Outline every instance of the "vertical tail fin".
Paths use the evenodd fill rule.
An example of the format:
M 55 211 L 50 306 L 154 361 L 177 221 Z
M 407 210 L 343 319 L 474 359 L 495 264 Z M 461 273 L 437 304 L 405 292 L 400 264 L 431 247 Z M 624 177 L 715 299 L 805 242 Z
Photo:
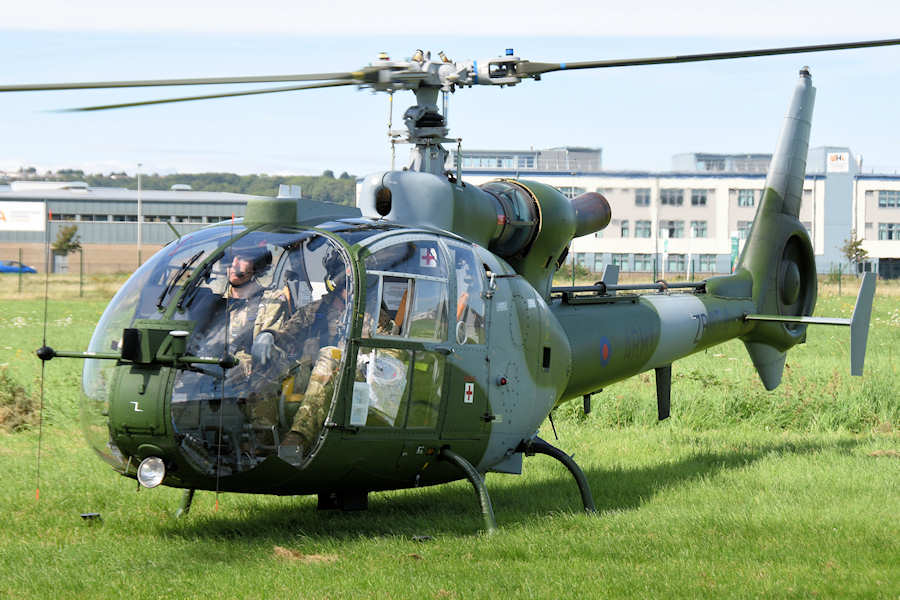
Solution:
M 815 307 L 817 282 L 812 245 L 805 228 L 798 219 L 803 189 L 815 92 L 808 69 L 804 67 L 801 72 L 768 173 L 765 189 L 738 265 L 752 280 L 752 298 L 760 313 L 794 316 L 810 315 Z M 742 338 L 765 387 L 770 390 L 778 386 L 781 380 L 787 349 L 805 340 L 806 325 L 794 323 L 760 322 Z

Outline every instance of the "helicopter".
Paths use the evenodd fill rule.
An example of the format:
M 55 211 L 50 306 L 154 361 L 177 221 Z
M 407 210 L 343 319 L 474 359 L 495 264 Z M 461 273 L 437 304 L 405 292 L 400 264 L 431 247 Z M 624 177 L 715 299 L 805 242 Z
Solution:
M 407 60 L 394 61 L 385 55 L 356 71 L 272 76 L 4 85 L 0 92 L 290 82 L 282 87 L 83 107 L 69 110 L 92 111 L 329 87 L 356 86 L 390 94 L 411 90 L 417 102 L 402 115 L 406 131 L 391 131 L 392 142 L 411 144 L 409 165 L 364 177 L 356 207 L 287 198 L 250 199 L 244 217 L 214 224 L 172 241 L 136 270 L 108 304 L 85 352 L 55 350 L 45 343 L 35 354 L 44 362 L 57 358 L 84 358 L 82 420 L 87 441 L 113 469 L 149 488 L 165 485 L 186 490 L 179 513 L 188 513 L 195 490 L 291 495 L 316 494 L 319 509 L 365 510 L 370 492 L 435 485 L 467 478 L 476 493 L 486 531 L 497 527 L 485 479 L 486 472 L 521 474 L 524 456 L 543 454 L 562 462 L 574 478 L 586 512 L 596 510 L 587 478 L 572 457 L 537 436 L 541 425 L 560 404 L 582 397 L 587 411 L 591 394 L 638 373 L 654 370 L 659 420 L 670 416 L 672 362 L 733 338 L 741 339 L 766 390 L 780 385 L 787 349 L 805 341 L 808 324 L 841 325 L 851 328 L 851 373 L 862 374 L 875 280 L 865 273 L 852 319 L 813 317 L 817 292 L 815 260 L 807 231 L 798 219 L 815 94 L 809 69 L 801 68 L 753 224 L 733 273 L 688 283 L 619 284 L 613 267 L 595 285 L 554 287 L 552 281 L 574 238 L 600 231 L 610 223 L 612 209 L 601 193 L 589 192 L 570 200 L 550 185 L 522 179 L 498 179 L 476 187 L 463 181 L 460 162 L 449 168 L 447 95 L 479 85 L 511 87 L 553 72 L 813 52 L 900 44 L 894 39 L 666 57 L 562 63 L 531 62 L 509 50 L 501 57 L 460 62 L 418 50 Z

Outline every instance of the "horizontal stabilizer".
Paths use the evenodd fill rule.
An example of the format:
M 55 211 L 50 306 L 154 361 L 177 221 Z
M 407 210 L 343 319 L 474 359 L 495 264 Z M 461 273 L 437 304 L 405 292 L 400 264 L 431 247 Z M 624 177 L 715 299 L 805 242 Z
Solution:
M 852 319 L 823 317 L 791 316 L 752 314 L 744 316 L 744 320 L 753 321 L 784 322 L 785 323 L 811 324 L 827 325 L 850 326 Z
M 744 317 L 746 321 L 760 321 L 822 325 L 849 326 L 851 330 L 851 374 L 855 376 L 862 376 L 867 343 L 867 339 L 876 282 L 876 276 L 872 273 L 865 273 L 860 288 L 853 313 L 851 319 L 822 317 L 749 314 Z

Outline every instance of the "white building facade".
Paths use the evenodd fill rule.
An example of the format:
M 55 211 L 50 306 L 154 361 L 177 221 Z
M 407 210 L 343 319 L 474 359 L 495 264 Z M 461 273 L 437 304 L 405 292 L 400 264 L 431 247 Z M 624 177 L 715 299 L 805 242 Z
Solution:
M 467 183 L 479 184 L 501 177 L 529 179 L 552 185 L 571 198 L 586 192 L 599 192 L 607 198 L 612 209 L 612 220 L 606 230 L 573 240 L 569 258 L 590 271 L 599 272 L 604 264 L 617 264 L 622 272 L 644 272 L 666 277 L 697 276 L 729 272 L 747 234 L 762 195 L 766 174 L 759 166 L 765 155 L 721 155 L 729 165 L 742 163 L 727 157 L 752 157 L 744 172 L 703 169 L 705 155 L 678 155 L 676 163 L 686 169 L 668 172 L 621 172 L 488 168 L 466 168 L 465 151 L 462 174 Z M 800 219 L 811 235 L 819 273 L 849 272 L 851 267 L 840 250 L 855 230 L 870 256 L 864 268 L 877 271 L 884 277 L 900 277 L 900 175 L 859 174 L 857 162 L 848 148 L 824 147 L 810 150 Z M 487 166 L 490 151 L 478 151 L 480 160 Z

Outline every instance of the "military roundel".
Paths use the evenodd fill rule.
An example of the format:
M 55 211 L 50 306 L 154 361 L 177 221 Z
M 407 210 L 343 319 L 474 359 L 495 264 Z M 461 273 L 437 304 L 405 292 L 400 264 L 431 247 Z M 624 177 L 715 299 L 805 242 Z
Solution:
M 603 367 L 607 365 L 612 354 L 612 349 L 611 344 L 609 340 L 605 335 L 600 338 L 600 362 Z

